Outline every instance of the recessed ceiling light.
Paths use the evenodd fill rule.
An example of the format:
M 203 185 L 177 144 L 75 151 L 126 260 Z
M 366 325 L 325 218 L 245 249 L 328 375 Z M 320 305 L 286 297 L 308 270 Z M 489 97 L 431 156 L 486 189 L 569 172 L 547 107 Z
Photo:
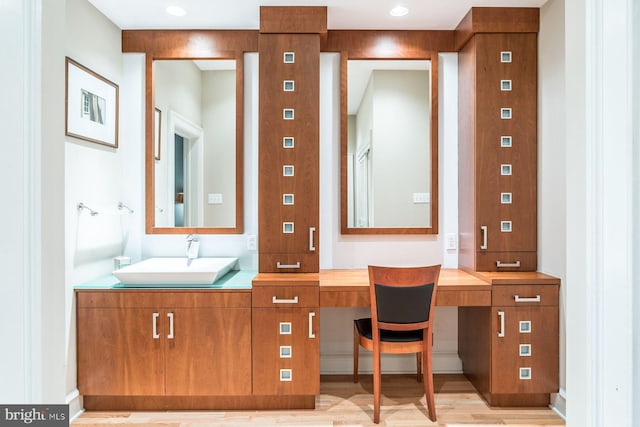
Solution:
M 408 8 L 407 8 L 403 6 L 396 6 L 390 11 L 390 15 L 397 17 L 404 16 L 408 14 Z
M 185 9 L 182 8 L 178 6 L 170 6 L 166 8 L 166 12 L 170 15 L 175 16 L 184 16 L 186 13 Z

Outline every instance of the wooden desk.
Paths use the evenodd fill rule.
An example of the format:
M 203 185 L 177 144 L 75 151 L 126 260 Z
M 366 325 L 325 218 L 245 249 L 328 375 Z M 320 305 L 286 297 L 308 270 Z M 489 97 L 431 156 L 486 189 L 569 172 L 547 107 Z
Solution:
M 319 274 L 320 288 L 320 307 L 370 307 L 368 269 L 354 269 L 352 270 L 321 270 Z M 453 269 L 442 269 L 439 278 L 436 305 L 441 306 L 491 306 L 491 283 L 474 276 L 461 270 Z

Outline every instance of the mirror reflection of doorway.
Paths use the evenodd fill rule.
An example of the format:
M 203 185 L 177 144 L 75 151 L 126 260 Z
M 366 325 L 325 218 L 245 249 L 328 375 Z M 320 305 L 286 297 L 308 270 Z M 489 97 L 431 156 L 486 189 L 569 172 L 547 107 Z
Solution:
M 174 160 L 174 209 L 175 227 L 181 227 L 185 226 L 184 219 L 184 212 L 185 208 L 184 197 L 184 178 L 185 174 L 184 155 L 184 138 L 178 134 L 175 134 L 175 140 L 174 151 L 175 155 Z
M 169 185 L 169 199 L 173 205 L 173 209 L 170 209 L 171 216 L 168 221 L 170 225 L 176 227 L 192 227 L 202 223 L 203 212 L 202 191 L 203 171 L 204 163 L 203 156 L 204 134 L 202 128 L 186 119 L 174 111 L 170 111 L 168 123 L 168 137 L 173 139 L 174 143 L 167 154 L 170 160 L 168 173 Z

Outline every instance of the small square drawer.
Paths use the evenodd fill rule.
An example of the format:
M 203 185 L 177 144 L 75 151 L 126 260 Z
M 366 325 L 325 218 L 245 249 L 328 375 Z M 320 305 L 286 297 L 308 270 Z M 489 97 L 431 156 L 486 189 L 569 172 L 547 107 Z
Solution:
M 306 286 L 292 287 L 254 287 L 252 290 L 252 307 L 292 308 L 297 307 L 317 307 L 319 304 L 319 288 Z
M 492 285 L 492 306 L 558 306 L 558 285 Z

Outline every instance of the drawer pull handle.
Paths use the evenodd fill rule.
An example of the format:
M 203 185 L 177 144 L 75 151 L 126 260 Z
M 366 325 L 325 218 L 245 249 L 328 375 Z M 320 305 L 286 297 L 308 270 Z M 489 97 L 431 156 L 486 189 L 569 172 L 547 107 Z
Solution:
M 174 339 L 174 313 L 171 312 L 166 314 L 169 320 L 169 332 L 167 336 L 168 339 Z
M 293 269 L 291 268 L 297 269 L 301 267 L 300 261 L 295 264 L 281 264 L 278 260 L 277 264 L 277 268 L 280 269 Z
M 292 299 L 279 299 L 275 296 L 272 296 L 272 303 L 275 304 L 297 304 L 298 302 L 298 296 L 294 296 L 294 298 Z
M 313 319 L 315 316 L 315 312 L 309 312 L 308 319 L 309 325 L 308 323 L 309 331 L 309 335 L 308 333 L 309 338 L 316 338 L 315 332 L 314 334 L 313 331 Z
M 520 266 L 520 261 L 517 261 L 513 263 L 504 263 L 500 261 L 497 261 L 496 264 L 498 268 L 519 268 Z
M 153 339 L 158 339 L 161 337 L 160 336 L 157 331 L 157 320 L 159 316 L 159 313 L 155 312 L 152 315 L 152 335 Z
M 488 248 L 488 240 L 487 242 L 488 236 L 487 237 L 488 231 L 488 227 L 486 226 L 482 226 L 480 227 L 483 235 L 483 243 L 480 247 L 480 249 L 485 250 Z
M 500 337 L 505 337 L 505 312 L 503 311 L 498 311 L 497 313 L 500 318 L 500 329 L 497 334 L 499 338 Z
M 316 230 L 316 228 L 314 227 L 309 227 L 309 251 L 313 251 L 312 252 L 316 250 L 314 243 L 314 234 Z
M 539 295 L 534 296 L 536 297 L 521 297 L 518 295 L 514 295 L 514 298 L 515 302 L 541 302 L 541 296 Z

